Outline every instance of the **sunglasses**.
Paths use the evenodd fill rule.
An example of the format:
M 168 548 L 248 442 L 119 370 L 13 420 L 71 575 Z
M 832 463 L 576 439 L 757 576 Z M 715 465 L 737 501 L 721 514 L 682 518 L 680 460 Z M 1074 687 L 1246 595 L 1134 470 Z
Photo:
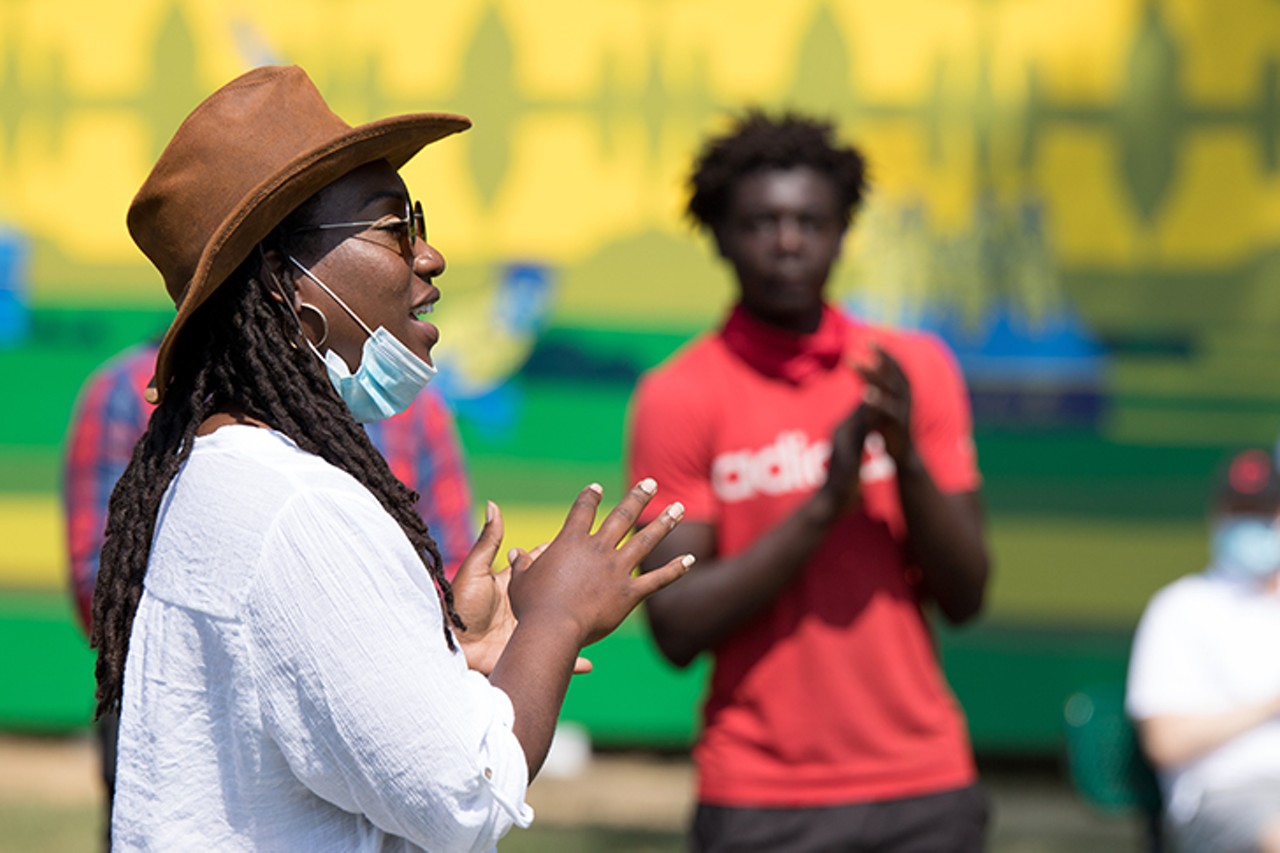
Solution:
M 361 228 L 365 229 L 373 227 L 395 233 L 407 244 L 407 248 L 412 251 L 414 240 L 426 241 L 427 237 L 424 212 L 420 202 L 406 202 L 406 215 L 401 218 L 383 218 L 377 220 L 314 224 L 293 229 L 295 233 L 304 231 L 349 228 Z

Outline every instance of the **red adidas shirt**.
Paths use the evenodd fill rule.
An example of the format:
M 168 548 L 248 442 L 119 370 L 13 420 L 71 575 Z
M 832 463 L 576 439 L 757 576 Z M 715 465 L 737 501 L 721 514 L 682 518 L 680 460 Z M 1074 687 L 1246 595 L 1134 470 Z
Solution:
M 903 522 L 892 463 L 878 434 L 871 434 L 862 464 L 862 506 L 837 523 L 806 568 L 771 606 L 717 649 L 701 735 L 694 751 L 702 803 L 734 806 L 807 807 L 891 799 L 958 788 L 973 782 L 975 775 L 964 719 L 942 675 L 919 601 L 918 572 L 905 558 Z M 796 509 L 823 482 L 834 428 L 857 405 L 865 383 L 845 362 L 847 354 L 863 355 L 872 340 L 898 361 L 912 384 L 912 434 L 918 453 L 943 493 L 969 492 L 979 486 L 966 390 L 950 352 L 934 337 L 864 325 L 827 308 L 817 333 L 797 336 L 759 324 L 738 308 L 720 332 L 700 338 L 642 379 L 632 400 L 630 478 L 655 477 L 662 497 L 649 506 L 646 522 L 674 499 L 685 503 L 687 520 L 715 525 L 719 556 L 733 557 Z

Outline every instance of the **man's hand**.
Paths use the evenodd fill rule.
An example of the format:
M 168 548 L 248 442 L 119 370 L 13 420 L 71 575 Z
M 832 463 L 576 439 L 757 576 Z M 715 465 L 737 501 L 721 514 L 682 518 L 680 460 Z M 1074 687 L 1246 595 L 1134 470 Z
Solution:
M 863 394 L 863 399 L 868 431 L 876 431 L 884 437 L 887 454 L 901 467 L 907 460 L 912 448 L 910 429 L 912 398 L 910 383 L 897 361 L 873 342 L 871 363 L 854 362 L 853 367 L 867 384 Z
M 831 440 L 831 453 L 828 464 L 827 479 L 821 489 L 829 495 L 831 508 L 841 513 L 855 509 L 859 504 L 861 496 L 860 470 L 863 447 L 868 430 L 868 413 L 865 405 L 860 405 L 837 426 Z
M 910 382 L 898 362 L 873 341 L 869 358 L 853 362 L 852 367 L 866 381 L 861 408 L 866 412 L 867 428 L 882 435 L 886 451 L 895 464 L 898 494 L 907 531 L 907 557 L 922 570 L 924 589 L 951 623 L 962 624 L 981 612 L 990 569 L 983 533 L 981 504 L 977 491 L 941 494 L 917 452 L 911 435 L 912 391 Z

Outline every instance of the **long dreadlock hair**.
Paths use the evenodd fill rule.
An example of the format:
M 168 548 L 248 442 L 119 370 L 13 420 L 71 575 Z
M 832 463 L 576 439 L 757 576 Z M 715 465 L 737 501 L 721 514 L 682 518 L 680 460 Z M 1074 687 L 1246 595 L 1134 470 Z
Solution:
M 97 650 L 97 716 L 119 709 L 131 628 L 142 593 L 159 506 L 164 493 L 191 451 L 197 429 L 208 416 L 231 409 L 262 421 L 291 438 L 300 448 L 351 474 L 374 495 L 406 534 L 437 585 L 447 616 L 444 632 L 450 650 L 455 646 L 449 625 L 466 630 L 454 607 L 452 588 L 443 573 L 440 552 L 414 507 L 418 496 L 398 480 L 332 387 L 317 358 L 300 336 L 296 317 L 277 304 L 263 278 L 262 253 L 255 253 L 198 309 L 175 343 L 172 380 L 110 498 L 108 520 L 94 596 L 91 643 Z M 263 245 L 279 246 L 303 222 L 315 198 L 280 224 Z

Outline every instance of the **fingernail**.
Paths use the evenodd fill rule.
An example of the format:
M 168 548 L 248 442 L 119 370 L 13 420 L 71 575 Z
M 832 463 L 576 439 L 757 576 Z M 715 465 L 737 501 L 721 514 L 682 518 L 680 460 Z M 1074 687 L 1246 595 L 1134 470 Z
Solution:
M 655 494 L 657 486 L 656 481 L 652 478 L 644 478 L 637 484 L 637 488 L 649 495 Z
M 696 557 L 692 554 L 687 554 L 681 558 L 681 563 L 686 569 L 692 566 L 696 561 Z
M 497 510 L 496 504 L 492 501 L 486 501 L 486 523 L 493 523 Z
M 603 489 L 601 485 L 597 483 L 591 483 L 586 487 L 590 490 L 595 492 L 599 495 L 603 495 Z
M 684 514 L 684 508 L 681 502 L 677 501 L 672 503 L 666 510 L 668 516 L 674 520 L 680 520 Z
M 507 554 L 507 558 L 508 564 L 514 564 L 519 555 L 518 549 L 514 547 L 509 550 Z

